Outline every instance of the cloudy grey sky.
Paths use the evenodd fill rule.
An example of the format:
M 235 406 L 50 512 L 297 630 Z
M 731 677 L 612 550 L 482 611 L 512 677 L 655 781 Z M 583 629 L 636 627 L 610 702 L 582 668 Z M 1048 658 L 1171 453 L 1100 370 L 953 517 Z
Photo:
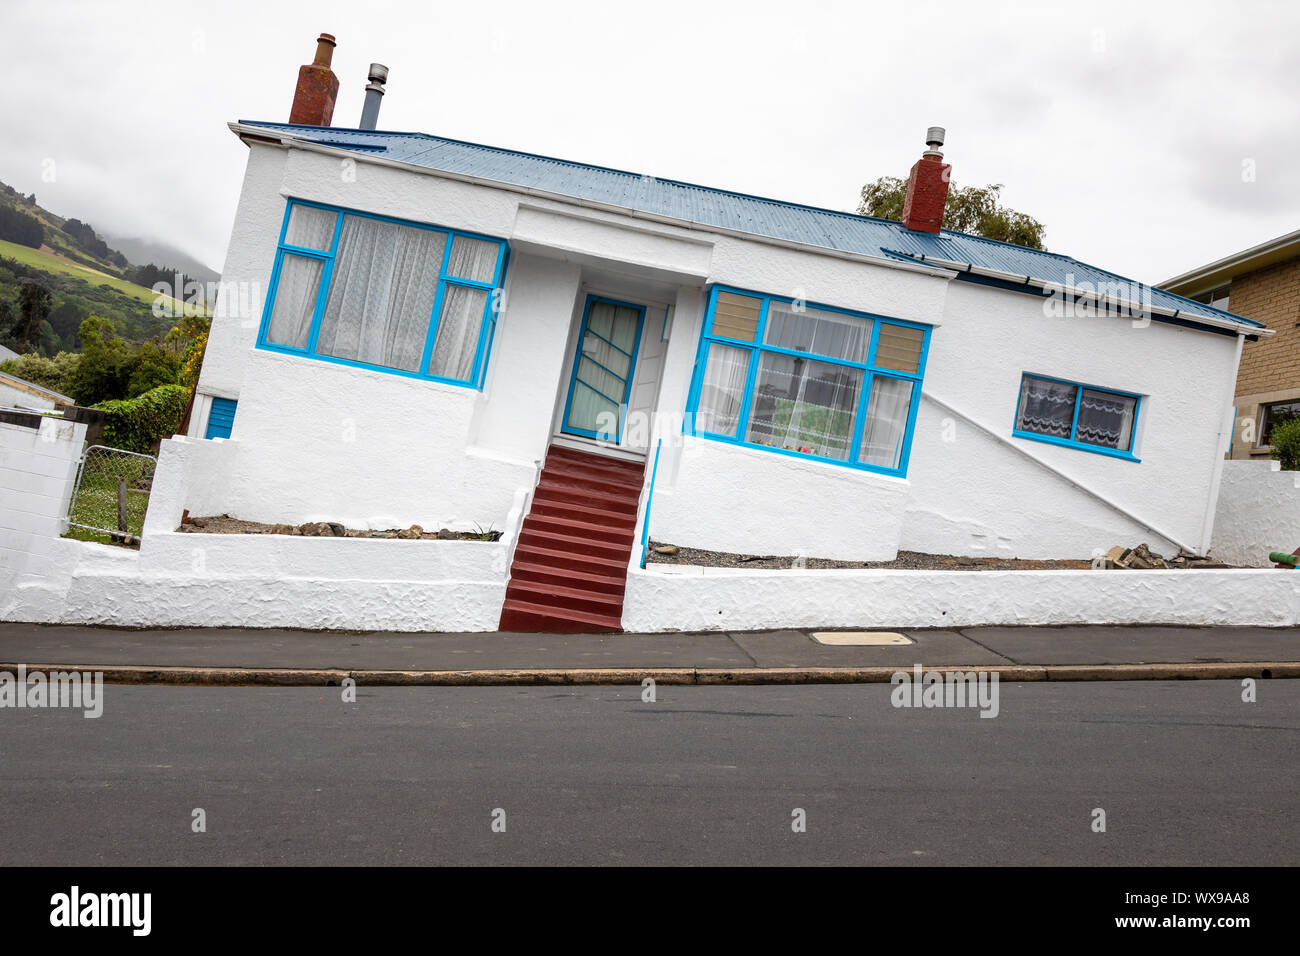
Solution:
M 657 0 L 652 3 L 504 0 L 481 4 L 356 0 L 289 5 L 265 0 L 124 3 L 6 0 L 0 30 L 0 82 L 5 90 L 0 177 L 57 213 L 86 219 L 102 231 L 164 240 L 221 269 L 247 151 L 224 125 L 235 118 L 287 121 L 298 66 L 310 61 L 319 31 L 339 37 L 333 65 L 341 83 L 334 125 L 357 126 L 369 61 L 384 62 L 392 70 L 379 128 L 428 132 L 837 209 L 853 210 L 861 184 L 882 175 L 906 176 L 930 124 L 948 128 L 946 155 L 958 185 L 1005 183 L 1004 200 L 1046 224 L 1048 248 L 1145 281 L 1157 281 L 1300 226 L 1300 4 L 1285 2 L 892 2 Z

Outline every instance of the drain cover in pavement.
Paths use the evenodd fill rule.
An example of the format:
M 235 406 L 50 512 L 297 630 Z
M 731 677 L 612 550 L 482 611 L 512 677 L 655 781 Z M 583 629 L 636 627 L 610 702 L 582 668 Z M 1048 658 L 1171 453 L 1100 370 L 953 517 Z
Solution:
M 849 631 L 839 631 L 837 632 L 812 632 L 811 637 L 820 643 L 828 645 L 858 646 L 908 645 L 914 642 L 902 634 L 895 632 Z

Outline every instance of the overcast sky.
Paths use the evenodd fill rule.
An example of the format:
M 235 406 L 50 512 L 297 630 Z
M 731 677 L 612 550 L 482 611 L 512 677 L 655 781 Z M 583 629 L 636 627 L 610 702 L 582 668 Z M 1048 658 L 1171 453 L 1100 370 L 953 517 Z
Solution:
M 6 0 L 0 18 L 0 83 L 5 88 L 0 177 L 60 215 L 83 217 L 102 231 L 164 240 L 221 269 L 247 152 L 224 124 L 234 119 L 287 120 L 299 65 L 310 62 L 320 31 L 338 36 L 333 66 L 341 84 L 334 125 L 357 126 L 370 61 L 391 67 L 379 128 L 422 131 L 852 212 L 862 184 L 882 175 L 904 176 L 921 151 L 926 126 L 947 127 L 945 153 L 957 185 L 1003 183 L 1005 202 L 1045 223 L 1048 249 L 1152 283 L 1300 227 L 1300 4 L 1284 2 L 977 3 L 660 0 L 649 3 L 496 0 L 489 4 L 355 0 L 296 5 L 238 0 L 205 3 Z

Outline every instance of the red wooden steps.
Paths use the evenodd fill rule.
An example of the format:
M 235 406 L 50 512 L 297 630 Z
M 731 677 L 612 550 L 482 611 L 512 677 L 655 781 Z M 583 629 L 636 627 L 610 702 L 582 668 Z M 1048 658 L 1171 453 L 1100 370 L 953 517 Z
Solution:
M 621 631 L 621 614 L 628 566 L 634 544 L 637 507 L 644 480 L 644 463 L 610 458 L 551 445 L 517 544 L 499 627 L 503 631 L 566 633 L 581 632 L 596 633 Z

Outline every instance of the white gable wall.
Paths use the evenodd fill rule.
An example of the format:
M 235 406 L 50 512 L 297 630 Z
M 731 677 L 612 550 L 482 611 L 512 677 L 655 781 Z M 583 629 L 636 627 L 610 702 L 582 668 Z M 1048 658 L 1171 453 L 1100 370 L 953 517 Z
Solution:
M 1237 352 L 1237 338 L 1112 317 L 1046 317 L 1041 299 L 954 280 L 949 289 L 943 326 L 933 333 L 908 476 L 912 491 L 900 542 L 901 548 L 931 552 L 1036 557 L 1090 557 L 1095 549 L 1146 542 L 1163 552 L 1208 547 L 1206 522 L 1226 441 L 1225 414 L 1230 407 Z M 1011 436 L 1022 371 L 1143 395 L 1135 436 L 1136 462 Z M 1051 469 L 1015 452 L 1015 447 L 1041 460 Z M 1142 520 L 1126 518 L 1103 498 Z

